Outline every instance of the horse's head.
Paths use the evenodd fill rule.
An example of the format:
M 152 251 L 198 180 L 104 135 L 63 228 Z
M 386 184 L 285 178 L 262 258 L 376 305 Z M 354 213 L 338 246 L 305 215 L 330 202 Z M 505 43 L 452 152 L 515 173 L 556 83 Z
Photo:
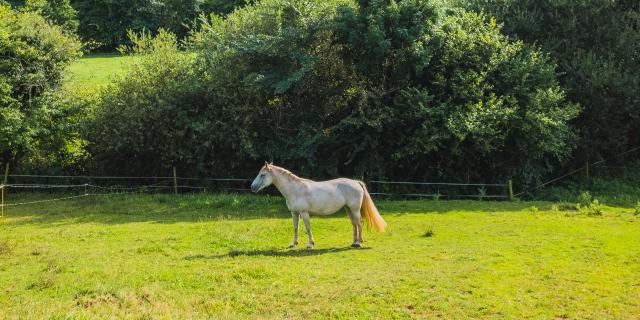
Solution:
M 267 187 L 272 184 L 273 180 L 273 172 L 270 164 L 265 161 L 265 165 L 261 169 L 251 185 L 251 190 L 255 193 Z

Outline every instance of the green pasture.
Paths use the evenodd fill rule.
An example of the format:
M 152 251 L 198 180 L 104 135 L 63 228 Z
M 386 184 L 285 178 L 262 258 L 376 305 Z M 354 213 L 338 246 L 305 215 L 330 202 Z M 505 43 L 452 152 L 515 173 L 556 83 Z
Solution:
M 92 54 L 79 59 L 73 62 L 68 68 L 65 74 L 65 85 L 67 88 L 96 90 L 107 85 L 117 77 L 125 74 L 129 66 L 139 58 L 132 55 L 123 55 L 116 53 L 106 53 L 104 54 Z
M 0 227 L 0 318 L 244 318 L 345 319 L 438 318 L 637 319 L 640 309 L 640 218 L 633 208 L 602 206 L 603 215 L 590 215 L 570 205 L 542 202 L 430 201 L 376 201 L 389 226 L 385 234 L 366 232 L 364 249 L 351 249 L 351 225 L 344 211 L 326 218 L 311 218 L 317 248 L 307 251 L 303 232 L 300 248 L 286 249 L 292 235 L 290 216 L 281 197 L 224 195 L 107 195 L 6 208 Z M 8 203 L 48 198 L 53 195 L 8 195 Z

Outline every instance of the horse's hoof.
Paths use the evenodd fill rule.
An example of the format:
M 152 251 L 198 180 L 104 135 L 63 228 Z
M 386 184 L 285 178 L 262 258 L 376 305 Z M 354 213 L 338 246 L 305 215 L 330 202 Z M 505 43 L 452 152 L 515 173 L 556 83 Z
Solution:
M 353 243 L 351 246 L 351 247 L 356 248 L 360 248 L 363 246 L 359 243 Z
M 293 248 L 297 246 L 298 243 L 296 242 L 291 243 L 288 247 L 290 248 Z
M 307 249 L 313 249 L 314 247 L 314 245 L 312 244 L 308 244 Z

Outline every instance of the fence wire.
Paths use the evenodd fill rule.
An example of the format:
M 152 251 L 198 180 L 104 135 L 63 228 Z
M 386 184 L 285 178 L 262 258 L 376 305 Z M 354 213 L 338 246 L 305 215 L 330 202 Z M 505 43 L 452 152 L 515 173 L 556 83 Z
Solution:
M 124 183 L 109 185 L 104 185 L 92 183 L 77 183 L 57 184 L 35 183 L 16 183 L 0 185 L 2 191 L 13 189 L 19 194 L 35 191 L 39 193 L 50 191 L 51 194 L 59 195 L 63 192 L 77 192 L 81 194 L 60 196 L 55 198 L 13 203 L 7 203 L 6 195 L 0 207 L 9 207 L 75 199 L 94 196 L 134 194 L 157 192 L 176 192 L 180 190 L 187 192 L 239 192 L 246 193 L 252 190 L 247 186 L 251 179 L 231 178 L 195 178 L 173 177 L 118 177 L 114 176 L 26 175 L 9 175 L 13 180 L 62 179 L 78 180 L 79 179 L 101 181 L 112 179 L 119 181 L 130 179 L 135 180 L 162 180 L 153 184 L 135 185 Z M 458 198 L 463 199 L 467 198 L 484 199 L 509 199 L 508 195 L 502 191 L 508 184 L 482 183 L 414 182 L 400 181 L 383 181 L 373 180 L 368 182 L 371 195 L 380 197 L 407 198 Z M 468 187 L 497 188 L 500 194 L 487 194 L 483 191 L 479 194 L 441 193 L 439 188 L 462 188 L 463 193 Z M 172 184 L 176 181 L 215 183 L 215 185 L 196 185 Z M 431 187 L 436 188 L 434 192 L 423 192 L 432 190 L 424 190 Z M 220 182 L 227 184 L 220 186 Z M 273 189 L 270 193 L 277 193 Z
M 605 166 L 604 164 L 612 159 L 602 159 L 593 163 L 588 163 L 581 167 L 562 175 L 539 184 L 531 188 L 524 190 L 514 195 L 518 197 L 525 194 L 531 192 L 533 192 L 556 182 L 563 180 L 580 172 L 587 171 L 591 168 L 617 168 L 632 169 L 636 167 L 614 166 Z M 617 154 L 610 158 L 614 158 L 629 154 L 633 152 L 640 151 L 640 146 L 638 146 Z

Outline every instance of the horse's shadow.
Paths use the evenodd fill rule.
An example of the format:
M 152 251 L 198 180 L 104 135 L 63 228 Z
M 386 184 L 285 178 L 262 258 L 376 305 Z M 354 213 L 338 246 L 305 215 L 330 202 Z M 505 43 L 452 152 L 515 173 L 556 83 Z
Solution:
M 297 257 L 314 256 L 333 253 L 337 253 L 352 250 L 367 250 L 371 248 L 367 247 L 363 248 L 341 247 L 334 247 L 336 248 L 316 249 L 279 249 L 257 250 L 233 250 L 225 254 L 213 255 L 207 255 L 201 254 L 189 255 L 184 257 L 185 260 L 212 259 L 233 258 L 243 256 L 260 256 L 283 257 Z

